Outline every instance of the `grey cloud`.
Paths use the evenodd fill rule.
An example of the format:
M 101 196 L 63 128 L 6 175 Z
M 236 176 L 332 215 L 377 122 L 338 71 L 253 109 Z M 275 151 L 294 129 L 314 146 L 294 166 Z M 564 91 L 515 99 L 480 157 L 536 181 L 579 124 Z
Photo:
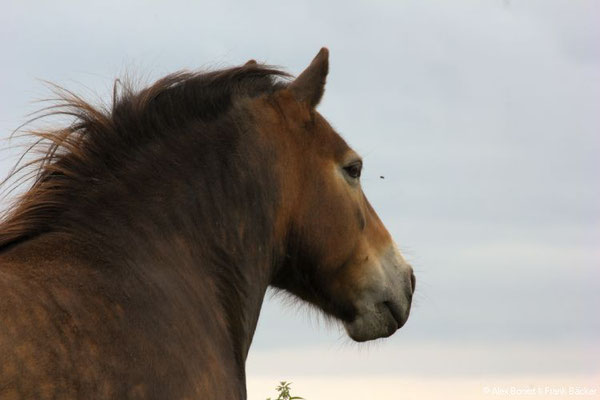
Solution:
M 600 237 L 600 187 L 598 177 L 600 86 L 599 16 L 593 1 L 394 2 L 382 1 L 337 2 L 197 2 L 193 1 L 155 2 L 21 2 L 0 6 L 0 32 L 3 61 L 0 65 L 0 129 L 6 137 L 36 106 L 28 102 L 48 95 L 37 78 L 46 79 L 79 91 L 97 92 L 102 98 L 109 96 L 113 78 L 129 71 L 145 82 L 177 69 L 213 67 L 242 63 L 251 58 L 283 66 L 297 74 L 323 44 L 330 47 L 331 71 L 321 111 L 365 158 L 364 190 L 418 271 L 418 304 L 407 326 L 389 342 L 409 345 L 424 339 L 441 344 L 448 340 L 481 341 L 492 347 L 497 343 L 562 339 L 573 344 L 583 338 L 597 344 L 600 322 L 596 314 L 600 291 L 598 241 Z M 308 319 L 274 301 L 266 302 L 255 341 L 257 351 L 286 347 L 344 342 L 342 331 L 311 325 Z M 18 152 L 2 152 L 1 171 L 8 171 Z M 592 364 L 569 361 L 574 370 L 594 371 Z M 533 354 L 532 368 L 546 359 L 539 353 Z M 496 370 L 506 371 L 509 361 Z

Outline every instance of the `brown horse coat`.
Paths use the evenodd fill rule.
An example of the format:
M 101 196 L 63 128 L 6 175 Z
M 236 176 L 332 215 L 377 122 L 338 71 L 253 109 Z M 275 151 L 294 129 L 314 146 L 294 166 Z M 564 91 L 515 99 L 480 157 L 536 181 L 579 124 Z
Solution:
M 170 75 L 138 93 L 124 87 L 109 111 L 95 108 L 67 92 L 60 107 L 51 112 L 74 116 L 73 125 L 56 131 L 35 133 L 51 145 L 38 162 L 38 175 L 31 189 L 8 211 L 0 226 L 0 399 L 116 399 L 244 399 L 246 359 L 266 289 L 271 284 L 295 294 L 345 323 L 350 335 L 358 341 L 390 335 L 406 321 L 415 279 L 357 184 L 358 157 L 314 109 L 322 96 L 327 70 L 327 52 L 324 48 L 306 71 L 290 84 L 280 81 L 285 73 L 251 62 L 243 66 L 209 73 Z M 393 269 L 375 279 L 369 269 L 374 258 Z M 361 294 L 376 286 L 383 288 L 377 299 Z

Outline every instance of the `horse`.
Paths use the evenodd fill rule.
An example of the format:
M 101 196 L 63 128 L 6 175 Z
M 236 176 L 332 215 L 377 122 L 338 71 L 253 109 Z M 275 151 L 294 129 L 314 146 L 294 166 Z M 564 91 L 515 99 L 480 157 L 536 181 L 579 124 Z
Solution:
M 111 105 L 102 107 L 89 104 L 74 93 L 62 90 L 62 99 L 45 114 L 69 116 L 71 123 L 58 129 L 31 131 L 38 139 L 33 148 L 43 145 L 41 157 L 24 164 L 37 172 L 32 185 L 7 210 L 0 224 L 0 398 L 5 399 L 123 399 L 246 399 L 245 363 L 268 286 L 284 291 L 320 309 L 324 314 L 342 323 L 350 338 L 359 342 L 390 336 L 407 322 L 416 278 L 360 187 L 362 160 L 316 109 L 322 97 L 329 68 L 329 51 L 323 47 L 305 70 L 295 78 L 279 69 L 251 60 L 243 65 L 220 70 L 174 73 L 141 90 L 117 81 Z

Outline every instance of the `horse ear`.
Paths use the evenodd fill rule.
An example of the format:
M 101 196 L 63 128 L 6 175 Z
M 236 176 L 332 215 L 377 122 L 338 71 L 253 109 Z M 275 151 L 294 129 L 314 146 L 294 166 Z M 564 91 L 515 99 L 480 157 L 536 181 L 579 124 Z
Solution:
M 305 70 L 289 85 L 289 89 L 297 100 L 303 102 L 307 102 L 311 108 L 316 107 L 321 99 L 324 92 L 324 88 L 326 81 L 326 77 L 328 73 L 329 64 L 328 60 L 329 52 L 327 48 L 323 47 Z
M 253 59 L 251 59 L 245 63 L 244 66 L 256 65 L 258 63 Z

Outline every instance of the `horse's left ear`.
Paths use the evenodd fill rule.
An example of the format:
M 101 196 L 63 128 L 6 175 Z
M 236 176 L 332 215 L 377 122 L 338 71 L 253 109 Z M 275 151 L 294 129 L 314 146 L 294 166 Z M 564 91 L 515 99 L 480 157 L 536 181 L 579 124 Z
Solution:
M 329 52 L 327 48 L 323 47 L 305 70 L 289 85 L 289 89 L 298 101 L 305 102 L 312 108 L 316 107 L 323 96 L 329 65 L 328 60 Z

